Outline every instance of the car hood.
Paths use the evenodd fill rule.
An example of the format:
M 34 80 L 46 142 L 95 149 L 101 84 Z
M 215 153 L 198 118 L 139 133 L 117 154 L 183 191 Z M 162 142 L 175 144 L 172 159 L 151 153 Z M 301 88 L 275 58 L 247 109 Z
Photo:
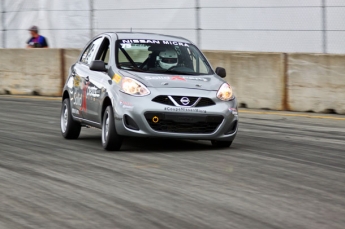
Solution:
M 206 90 L 212 90 L 217 91 L 220 87 L 225 81 L 216 74 L 212 75 L 186 75 L 164 74 L 159 74 L 139 72 L 127 71 L 121 70 L 120 73 L 123 77 L 130 77 L 135 79 L 139 81 L 148 87 L 163 88 L 184 88 Z

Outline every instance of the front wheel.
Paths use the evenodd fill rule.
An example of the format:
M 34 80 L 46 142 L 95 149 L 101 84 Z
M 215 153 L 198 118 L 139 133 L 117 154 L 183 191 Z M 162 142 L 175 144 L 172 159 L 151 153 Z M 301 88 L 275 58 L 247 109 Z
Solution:
M 66 98 L 63 102 L 62 104 L 60 120 L 61 126 L 61 132 L 64 138 L 69 139 L 76 139 L 79 137 L 81 130 L 81 124 L 78 122 L 74 121 L 71 113 L 70 102 L 68 98 Z
M 233 141 L 223 141 L 211 140 L 212 145 L 217 148 L 226 148 L 231 146 L 232 142 Z
M 105 150 L 112 151 L 118 151 L 121 147 L 123 139 L 120 135 L 118 135 L 115 128 L 114 117 L 112 106 L 108 106 L 105 111 L 104 114 L 102 124 L 102 145 Z

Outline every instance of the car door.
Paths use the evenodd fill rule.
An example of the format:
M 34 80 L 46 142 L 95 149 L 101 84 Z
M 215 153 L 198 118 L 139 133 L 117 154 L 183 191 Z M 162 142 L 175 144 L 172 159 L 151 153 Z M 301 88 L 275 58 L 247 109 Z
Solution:
M 89 79 L 89 85 L 87 93 L 87 97 L 89 102 L 87 117 L 87 119 L 93 122 L 100 123 L 101 121 L 100 115 L 102 102 L 102 98 L 101 93 L 105 92 L 104 83 L 110 79 L 107 72 L 91 71 L 93 70 L 88 69 L 89 75 L 88 73 Z M 105 36 L 102 41 L 97 52 L 92 60 L 100 60 L 105 62 L 107 67 L 109 62 L 110 48 L 110 39 Z
M 82 79 L 80 75 L 81 71 L 80 70 L 80 64 L 77 62 L 76 64 L 72 66 L 71 71 L 71 77 L 72 75 L 71 82 L 71 97 L 70 101 L 72 114 L 73 116 L 79 118 L 83 118 L 82 111 L 81 113 L 82 95 Z
M 89 88 L 93 86 L 91 80 L 90 82 L 90 77 L 89 66 L 94 58 L 103 39 L 103 37 L 98 37 L 92 42 L 88 46 L 83 53 L 79 62 L 75 65 L 74 70 L 74 100 L 72 110 L 75 116 L 85 119 L 89 119 L 89 112 L 90 112 L 89 108 L 92 107 L 92 101 L 90 100 L 90 96 L 88 96 Z

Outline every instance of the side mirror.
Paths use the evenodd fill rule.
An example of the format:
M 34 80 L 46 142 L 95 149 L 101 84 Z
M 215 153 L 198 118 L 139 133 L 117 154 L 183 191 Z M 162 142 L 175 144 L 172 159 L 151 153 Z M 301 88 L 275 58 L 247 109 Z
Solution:
M 215 71 L 217 75 L 221 77 L 221 78 L 225 78 L 226 76 L 226 70 L 225 69 L 221 67 L 217 67 Z
M 107 72 L 105 71 L 107 71 L 106 66 L 104 62 L 100 60 L 95 60 L 91 62 L 89 69 L 93 71 Z

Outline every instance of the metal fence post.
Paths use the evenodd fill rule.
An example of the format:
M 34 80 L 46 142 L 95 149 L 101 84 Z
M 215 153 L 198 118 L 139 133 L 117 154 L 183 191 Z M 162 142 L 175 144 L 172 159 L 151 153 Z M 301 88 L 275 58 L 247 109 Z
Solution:
M 327 24 L 326 15 L 327 17 L 326 12 L 326 0 L 322 0 L 322 39 L 323 45 L 322 50 L 323 48 L 323 53 L 327 53 Z
M 200 27 L 200 7 L 199 0 L 195 0 L 195 6 L 196 22 L 196 43 L 199 48 L 200 46 L 201 41 L 200 32 L 201 28 Z
M 5 20 L 5 16 L 6 12 L 5 9 L 5 5 L 4 0 L 1 0 L 1 6 L 2 10 L 1 14 L 2 26 L 2 47 L 5 48 L 6 48 L 6 35 Z
M 89 24 L 90 22 L 90 39 L 92 39 L 94 35 L 94 2 L 93 0 L 89 0 L 90 8 L 90 16 L 89 14 L 90 19 Z

